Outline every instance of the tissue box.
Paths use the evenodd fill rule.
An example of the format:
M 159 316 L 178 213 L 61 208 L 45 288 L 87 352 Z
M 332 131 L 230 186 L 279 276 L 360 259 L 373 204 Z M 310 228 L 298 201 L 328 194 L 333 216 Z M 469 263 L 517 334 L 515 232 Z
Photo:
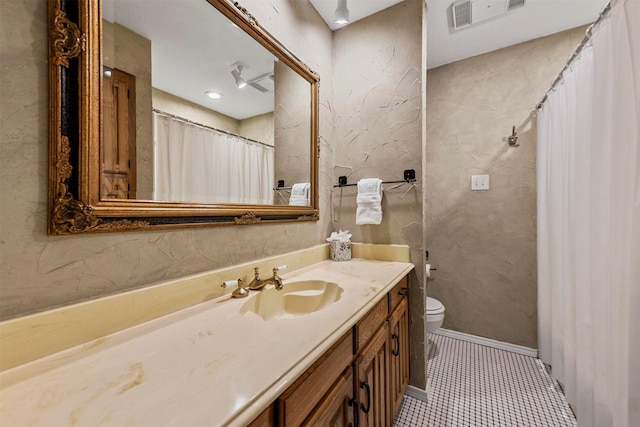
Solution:
M 335 261 L 347 261 L 351 260 L 351 241 L 333 241 L 329 243 L 330 251 L 330 258 Z

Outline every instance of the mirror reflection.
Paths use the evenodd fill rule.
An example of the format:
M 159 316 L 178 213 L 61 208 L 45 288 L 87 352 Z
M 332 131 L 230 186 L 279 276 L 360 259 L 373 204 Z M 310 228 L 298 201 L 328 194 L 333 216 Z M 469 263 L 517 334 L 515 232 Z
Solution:
M 121 199 L 218 204 L 298 205 L 309 206 L 310 183 L 311 91 L 309 83 L 204 0 L 159 1 L 137 0 L 103 0 L 102 41 L 102 87 L 101 200 Z M 281 179 L 287 189 L 273 190 Z

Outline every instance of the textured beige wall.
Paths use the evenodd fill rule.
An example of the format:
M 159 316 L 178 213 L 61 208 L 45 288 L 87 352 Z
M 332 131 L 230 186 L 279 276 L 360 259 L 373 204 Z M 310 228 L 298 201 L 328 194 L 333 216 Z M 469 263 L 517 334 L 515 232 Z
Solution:
M 274 145 L 274 116 L 273 112 L 269 112 L 244 119 L 238 121 L 238 134 L 247 138 L 259 141 L 272 146 Z
M 431 262 L 438 269 L 428 281 L 427 294 L 440 300 L 446 307 L 444 328 L 535 348 L 537 344 L 536 236 L 535 119 L 533 109 L 564 65 L 566 60 L 584 35 L 584 29 L 577 29 L 525 43 L 429 70 L 427 78 L 427 122 L 425 202 L 425 234 Z M 490 191 L 470 191 L 470 176 L 476 174 L 490 174 Z M 519 137 L 519 147 L 509 147 L 506 139 L 515 124 Z
M 310 115 L 308 106 L 310 105 L 311 99 L 309 83 L 302 78 L 283 62 L 279 61 L 274 63 L 274 79 L 275 83 L 274 104 L 274 132 L 277 143 L 274 158 L 275 181 L 284 180 L 287 187 L 295 183 L 310 182 L 309 165 L 311 152 L 309 147 L 310 135 Z M 276 196 L 276 204 L 280 198 Z M 289 204 L 287 199 L 285 204 Z
M 328 107 L 332 101 L 331 33 L 310 3 L 284 0 L 242 0 L 243 4 L 262 25 L 321 76 L 320 132 L 322 140 L 320 208 L 320 222 L 233 227 L 226 227 L 54 237 L 46 236 L 48 121 L 47 10 L 42 0 L 26 0 L 18 2 L 0 1 L 0 65 L 1 112 L 0 117 L 0 317 L 8 318 L 119 292 L 164 280 L 304 248 L 323 242 L 332 227 L 329 218 L 329 190 L 332 159 L 330 146 L 333 132 Z
M 378 177 L 384 180 L 403 179 L 403 169 L 415 169 L 417 178 L 421 176 L 422 140 L 421 122 L 422 64 L 422 4 L 420 0 L 409 0 L 334 32 L 335 167 L 331 175 L 335 183 L 340 175 L 347 175 L 352 184 L 363 178 Z M 384 185 L 383 220 L 381 225 L 355 225 L 357 188 L 333 189 L 334 228 L 349 229 L 353 234 L 353 240 L 371 243 L 385 243 L 408 244 L 411 248 L 411 258 L 417 269 L 410 277 L 411 357 L 411 384 L 422 389 L 426 387 L 424 304 L 422 280 L 423 252 L 422 247 L 423 234 L 421 181 L 415 189 L 406 184 L 396 188 L 391 184 Z

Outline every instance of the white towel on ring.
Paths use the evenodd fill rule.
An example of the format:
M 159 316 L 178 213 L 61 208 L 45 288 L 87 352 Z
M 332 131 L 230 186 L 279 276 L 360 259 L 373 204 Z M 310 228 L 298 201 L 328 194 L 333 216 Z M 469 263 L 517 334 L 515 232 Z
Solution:
M 296 206 L 310 206 L 310 183 L 296 183 L 292 185 L 291 194 L 289 202 L 289 205 Z
M 382 209 L 381 204 L 383 193 L 382 180 L 378 178 L 366 178 L 358 181 L 357 209 L 356 214 L 356 224 L 359 225 L 368 225 L 366 224 L 376 225 L 380 224 L 382 220 Z

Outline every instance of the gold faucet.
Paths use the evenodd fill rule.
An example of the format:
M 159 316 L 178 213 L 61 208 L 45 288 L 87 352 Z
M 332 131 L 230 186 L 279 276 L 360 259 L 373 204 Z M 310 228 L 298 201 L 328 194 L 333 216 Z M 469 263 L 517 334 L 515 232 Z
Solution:
M 282 278 L 278 276 L 278 272 L 287 268 L 287 265 L 282 265 L 277 267 L 273 268 L 273 276 L 265 280 L 261 280 L 259 273 L 259 267 L 254 267 L 254 278 L 248 286 L 248 289 L 253 290 L 259 290 L 263 289 L 266 285 L 271 284 L 275 285 L 276 290 L 283 290 L 283 283 Z

